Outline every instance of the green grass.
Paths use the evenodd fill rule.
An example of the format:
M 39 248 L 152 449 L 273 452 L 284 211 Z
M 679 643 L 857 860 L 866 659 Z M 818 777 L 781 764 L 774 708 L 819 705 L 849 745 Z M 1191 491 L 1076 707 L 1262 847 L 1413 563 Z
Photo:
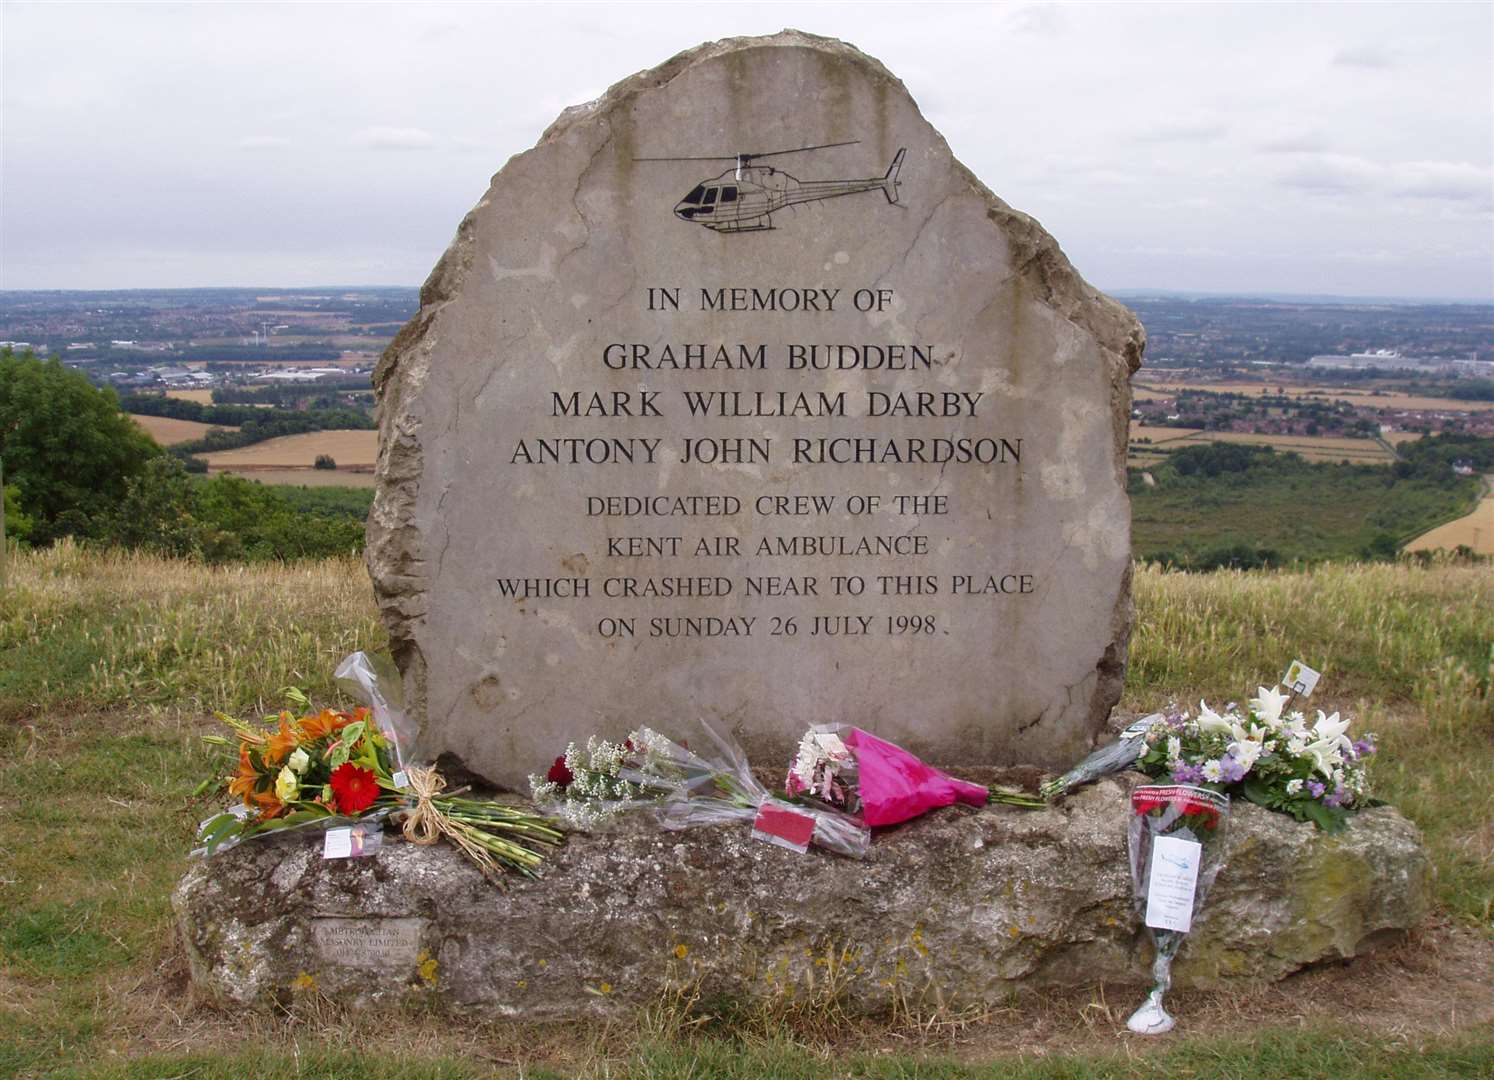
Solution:
M 1332 1030 L 1275 1032 L 1254 1040 L 1195 1038 L 1160 1046 L 1149 1053 L 1063 1054 L 972 1064 L 937 1056 L 828 1054 L 793 1043 L 753 1043 L 706 1039 L 646 1045 L 626 1057 L 606 1059 L 582 1070 L 524 1069 L 523 1076 L 535 1079 L 566 1076 L 608 1077 L 612 1080 L 665 1080 L 671 1078 L 726 1080 L 836 1080 L 1147 1080 L 1160 1076 L 1208 1080 L 1256 1080 L 1263 1077 L 1290 1077 L 1294 1080 L 1431 1080 L 1435 1078 L 1486 1078 L 1494 1068 L 1494 1040 L 1403 1041 Z M 146 1080 L 189 1075 L 196 1080 L 280 1080 L 343 1080 L 461 1080 L 494 1075 L 493 1068 L 447 1058 L 412 1060 L 406 1056 L 308 1049 L 291 1057 L 283 1051 L 257 1050 L 228 1055 L 160 1057 L 66 1069 L 52 1074 L 59 1080 Z M 504 1075 L 519 1076 L 518 1070 L 503 1070 Z
M 96 1077 L 459 1077 L 485 1075 L 513 1060 L 550 1062 L 558 1075 L 612 1076 L 1251 1077 L 1481 1076 L 1490 1074 L 1490 1044 L 1443 1036 L 1419 1043 L 1338 1027 L 1305 1031 L 1269 1024 L 1237 1039 L 1147 1043 L 1145 1057 L 1089 1052 L 1032 1059 L 993 1049 L 998 1064 L 961 1064 L 889 1035 L 887 1056 L 863 1041 L 827 1060 L 814 1042 L 753 1039 L 647 1041 L 635 1031 L 570 1032 L 534 1046 L 522 1031 L 440 1019 L 258 1018 L 219 1016 L 194 1007 L 183 990 L 182 959 L 172 937 L 169 893 L 182 871 L 193 825 L 208 811 L 190 792 L 221 764 L 198 740 L 212 708 L 252 716 L 279 705 L 281 687 L 300 684 L 323 702 L 332 697 L 331 668 L 350 650 L 383 645 L 364 569 L 356 559 L 221 568 L 63 546 L 14 560 L 0 608 L 0 1074 Z M 1323 705 L 1348 708 L 1383 739 L 1373 774 L 1378 791 L 1421 825 L 1438 868 L 1438 897 L 1447 917 L 1488 934 L 1494 892 L 1494 715 L 1490 689 L 1494 575 L 1477 566 L 1328 565 L 1296 572 L 1170 574 L 1142 567 L 1136 575 L 1137 616 L 1124 706 L 1140 711 L 1179 701 L 1242 699 L 1298 656 L 1324 671 Z

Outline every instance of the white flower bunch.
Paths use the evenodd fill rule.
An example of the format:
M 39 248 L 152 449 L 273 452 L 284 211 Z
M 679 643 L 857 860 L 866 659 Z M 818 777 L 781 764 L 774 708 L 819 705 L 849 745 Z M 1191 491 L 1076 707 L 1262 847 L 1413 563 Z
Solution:
M 1196 718 L 1174 710 L 1165 714 L 1146 731 L 1136 767 L 1155 777 L 1167 777 L 1177 783 L 1206 784 L 1235 789 L 1252 801 L 1332 829 L 1341 825 L 1347 810 L 1364 802 L 1369 790 L 1363 760 L 1375 751 L 1372 735 L 1355 742 L 1347 736 L 1350 720 L 1320 711 L 1310 723 L 1301 711 L 1286 712 L 1289 696 L 1276 688 L 1261 687 L 1243 712 L 1232 705 L 1217 713 L 1202 701 Z

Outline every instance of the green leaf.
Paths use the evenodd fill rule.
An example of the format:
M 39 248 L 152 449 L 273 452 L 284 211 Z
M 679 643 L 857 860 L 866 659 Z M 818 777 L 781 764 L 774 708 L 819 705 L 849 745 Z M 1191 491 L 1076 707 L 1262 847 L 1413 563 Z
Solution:
M 203 829 L 199 836 L 199 841 L 205 845 L 209 853 L 213 852 L 219 845 L 232 837 L 241 833 L 244 822 L 233 814 L 223 813 L 211 819 Z
M 1248 777 L 1241 783 L 1240 788 L 1246 799 L 1255 804 L 1269 809 L 1277 807 L 1280 802 L 1279 798 L 1274 797 L 1267 785 L 1253 777 Z
M 1343 811 L 1328 807 L 1314 800 L 1304 802 L 1300 804 L 1306 816 L 1324 832 L 1333 833 L 1339 831 L 1343 828 L 1346 816 Z

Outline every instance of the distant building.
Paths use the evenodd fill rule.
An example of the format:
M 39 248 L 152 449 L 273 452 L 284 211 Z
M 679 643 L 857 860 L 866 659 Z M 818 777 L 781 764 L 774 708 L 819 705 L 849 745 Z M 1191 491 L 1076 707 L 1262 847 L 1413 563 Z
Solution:
M 1349 369 L 1368 369 L 1372 368 L 1393 369 L 1412 369 L 1424 366 L 1423 361 L 1406 358 L 1394 350 L 1381 349 L 1346 355 L 1322 355 L 1311 357 L 1307 366 L 1314 368 Z
M 347 372 L 343 368 L 329 367 L 286 369 L 265 372 L 253 377 L 255 381 L 291 383 L 306 383 L 315 382 L 327 377 L 345 376 Z
M 1395 350 L 1380 349 L 1347 355 L 1321 355 L 1312 357 L 1306 366 L 1313 369 L 1390 370 L 1404 370 L 1427 374 L 1445 374 L 1472 375 L 1486 377 L 1494 376 L 1494 361 L 1482 361 L 1474 359 L 1414 358 L 1404 356 Z

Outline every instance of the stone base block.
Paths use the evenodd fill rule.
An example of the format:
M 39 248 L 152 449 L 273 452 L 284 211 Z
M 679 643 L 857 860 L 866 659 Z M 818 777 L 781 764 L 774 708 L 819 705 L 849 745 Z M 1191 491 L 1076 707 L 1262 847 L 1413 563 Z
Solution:
M 489 885 L 449 846 L 417 847 L 392 837 L 374 858 L 324 862 L 316 834 L 252 842 L 192 865 L 173 898 L 196 986 L 223 1003 L 268 1005 L 314 987 L 340 1001 L 358 1005 L 430 999 L 532 1020 L 612 1013 L 654 1002 L 668 985 L 697 979 L 702 995 L 743 999 L 833 987 L 848 1008 L 875 1014 L 892 1003 L 992 1004 L 1023 988 L 1144 982 L 1148 948 L 1131 905 L 1123 832 L 1130 778 L 1104 780 L 1047 811 L 951 808 L 879 834 L 864 863 L 817 851 L 803 856 L 754 840 L 746 826 L 716 826 L 672 834 L 635 819 L 599 835 L 573 835 L 536 882 L 514 878 L 506 892 Z M 1336 837 L 1246 804 L 1236 804 L 1226 864 L 1175 969 L 1178 984 L 1217 985 L 1278 979 L 1318 961 L 1351 957 L 1405 933 L 1429 912 L 1432 869 L 1416 828 L 1390 807 L 1363 811 Z

